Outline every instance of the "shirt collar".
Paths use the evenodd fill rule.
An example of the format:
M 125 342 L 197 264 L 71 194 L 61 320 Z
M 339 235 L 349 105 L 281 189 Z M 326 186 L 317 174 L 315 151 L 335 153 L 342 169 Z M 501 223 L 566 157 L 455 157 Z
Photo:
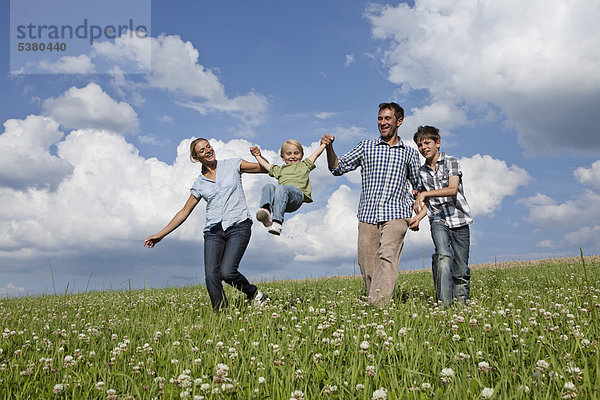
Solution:
M 395 145 L 389 147 L 400 147 L 404 148 L 405 146 L 400 136 L 398 136 L 399 142 Z M 389 144 L 382 139 L 380 135 L 376 144 L 377 145 L 385 144 L 389 146 Z
M 445 152 L 440 152 L 440 156 L 436 162 L 437 165 L 443 164 L 445 159 Z M 434 171 L 433 170 L 427 163 L 427 161 L 424 162 L 423 167 L 424 168 Z M 436 169 L 437 171 L 437 168 Z

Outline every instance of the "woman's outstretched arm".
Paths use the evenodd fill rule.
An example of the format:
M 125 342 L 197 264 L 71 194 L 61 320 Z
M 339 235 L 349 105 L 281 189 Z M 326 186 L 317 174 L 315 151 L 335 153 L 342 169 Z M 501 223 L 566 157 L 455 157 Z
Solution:
M 199 201 L 196 197 L 190 194 L 190 195 L 184 206 L 181 210 L 177 212 L 173 218 L 159 233 L 150 236 L 146 238 L 144 242 L 144 246 L 151 248 L 160 241 L 166 236 L 180 226 L 187 218 L 191 213 Z

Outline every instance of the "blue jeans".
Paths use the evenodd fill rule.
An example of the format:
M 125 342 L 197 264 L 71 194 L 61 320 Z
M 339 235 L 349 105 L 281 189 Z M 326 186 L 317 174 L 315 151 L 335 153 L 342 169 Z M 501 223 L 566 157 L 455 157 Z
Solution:
M 468 266 L 470 239 L 470 230 L 468 225 L 456 228 L 450 228 L 443 223 L 432 222 L 430 226 L 432 238 L 435 246 L 435 254 L 432 255 L 432 269 L 436 296 L 436 300 L 441 301 L 446 306 L 451 305 L 455 297 L 459 302 L 464 304 L 469 297 L 470 289 L 470 270 Z
M 249 282 L 238 270 L 241 259 L 248 245 L 251 234 L 252 220 L 248 219 L 238 224 L 234 225 L 223 231 L 220 223 L 214 226 L 208 231 L 204 232 L 204 247 L 205 279 L 207 288 L 213 309 L 218 310 L 228 305 L 223 289 L 222 280 L 246 294 L 249 300 L 253 299 L 257 291 L 257 287 Z
M 267 184 L 262 188 L 261 200 L 259 204 L 263 207 L 267 205 L 271 207 L 272 216 L 272 220 L 282 223 L 284 219 L 284 213 L 298 210 L 304 201 L 304 195 L 302 191 L 295 187 L 290 185 L 279 185 Z

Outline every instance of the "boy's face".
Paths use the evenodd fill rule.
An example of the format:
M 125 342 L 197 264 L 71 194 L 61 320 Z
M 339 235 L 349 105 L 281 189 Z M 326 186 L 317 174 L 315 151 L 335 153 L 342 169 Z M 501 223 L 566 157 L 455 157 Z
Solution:
M 439 153 L 440 144 L 440 140 L 435 141 L 432 139 L 424 139 L 417 143 L 418 149 L 421 155 L 427 159 L 430 159 L 435 156 Z
M 296 163 L 301 161 L 303 155 L 301 151 L 295 146 L 286 142 L 282 147 L 282 154 L 281 154 L 283 161 L 287 164 Z

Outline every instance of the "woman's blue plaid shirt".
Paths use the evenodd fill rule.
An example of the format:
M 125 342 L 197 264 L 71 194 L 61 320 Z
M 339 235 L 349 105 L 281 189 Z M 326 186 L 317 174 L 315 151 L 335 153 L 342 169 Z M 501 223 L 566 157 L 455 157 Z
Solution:
M 358 221 L 374 224 L 395 219 L 408 218 L 412 217 L 413 198 L 409 182 L 415 190 L 420 186 L 419 167 L 419 157 L 416 149 L 406 146 L 401 139 L 398 144 L 391 146 L 380 138 L 361 141 L 350 151 L 339 158 L 337 168 L 331 170 L 332 174 L 338 176 L 361 167 L 362 188 L 358 212 Z

